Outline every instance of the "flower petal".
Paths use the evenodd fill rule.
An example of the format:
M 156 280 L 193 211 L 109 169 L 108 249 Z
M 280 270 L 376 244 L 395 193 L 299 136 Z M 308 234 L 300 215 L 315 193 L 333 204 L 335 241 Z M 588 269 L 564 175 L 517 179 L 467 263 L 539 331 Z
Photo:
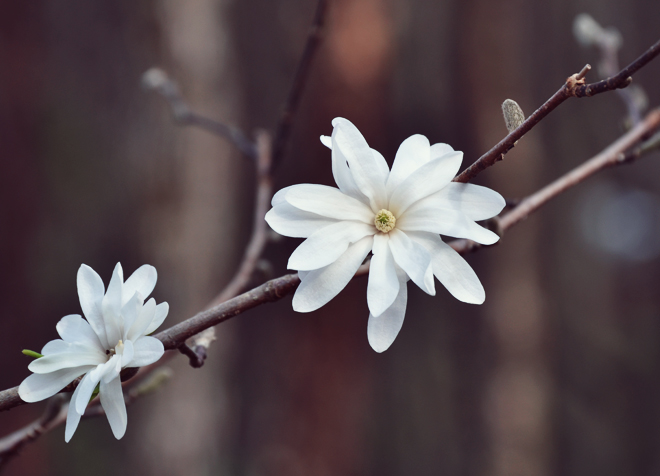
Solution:
M 332 299 L 345 287 L 355 274 L 372 247 L 374 237 L 368 236 L 351 245 L 334 263 L 323 268 L 311 271 L 305 275 L 293 298 L 293 309 L 298 312 L 311 312 L 323 306 Z
M 69 403 L 67 414 L 66 424 L 65 431 L 65 443 L 70 441 L 78 426 L 82 415 L 78 413 L 75 409 L 75 403 L 77 400 L 80 391 L 81 385 L 78 385 L 74 391 Z M 87 378 L 87 374 L 83 379 Z
M 83 415 L 93 392 L 103 375 L 103 371 L 107 368 L 109 363 L 113 361 L 117 356 L 113 356 L 107 363 L 100 365 L 88 372 L 78 385 L 76 392 L 77 393 L 74 405 L 75 410 L 79 415 Z
M 467 183 L 454 183 L 452 182 L 439 191 L 417 202 L 407 210 L 410 211 L 414 208 L 421 207 L 427 207 L 452 210 L 465 214 L 469 219 L 477 221 L 487 219 L 497 215 L 501 212 L 506 203 L 504 199 L 500 194 L 489 188 Z
M 332 218 L 340 220 L 352 220 L 372 224 L 374 217 L 374 212 L 366 205 L 358 200 L 343 193 L 337 188 L 322 185 L 308 184 L 299 184 L 290 188 L 287 192 L 285 196 L 286 201 L 298 209 L 318 214 L 327 218 Z
M 68 368 L 45 374 L 33 374 L 29 376 L 20 384 L 18 392 L 22 400 L 29 403 L 43 400 L 56 394 L 70 383 L 76 378 L 94 368 L 94 366 L 80 366 L 82 367 Z
M 47 356 L 65 353 L 91 353 L 96 352 L 105 353 L 105 349 L 97 346 L 92 343 L 82 342 L 66 342 L 60 339 L 56 339 L 48 342 L 42 349 L 40 354 Z
M 98 347 L 100 351 L 104 349 L 100 342 L 98 337 L 89 323 L 79 315 L 66 315 L 56 324 L 56 329 L 61 338 L 65 341 L 71 343 L 84 343 L 90 346 Z
M 164 353 L 164 347 L 161 341 L 153 337 L 147 336 L 143 336 L 134 342 L 134 351 L 133 360 L 130 362 L 129 367 L 140 367 L 152 364 L 160 359 Z
M 386 309 L 390 307 L 398 294 L 400 285 L 396 272 L 396 268 L 392 254 L 388 245 L 389 239 L 389 234 L 379 234 L 374 235 L 373 251 L 373 255 L 370 266 L 367 291 L 367 301 L 370 312 L 375 316 L 380 316 Z
M 127 412 L 120 379 L 118 376 L 108 382 L 101 381 L 99 394 L 101 404 L 105 412 L 113 433 L 116 439 L 121 439 L 125 433 L 127 425 Z
M 337 222 L 335 219 L 327 218 L 317 214 L 301 210 L 293 206 L 287 202 L 282 202 L 271 209 L 265 216 L 265 220 L 274 231 L 284 236 L 299 238 L 307 238 L 312 234 L 327 226 Z
M 411 239 L 402 231 L 395 229 L 390 232 L 389 246 L 395 262 L 422 290 L 431 295 L 435 295 L 433 272 L 431 261 L 431 257 L 425 247 Z
M 456 151 L 442 156 L 423 165 L 411 174 L 394 189 L 390 197 L 389 210 L 397 216 L 401 215 L 405 210 L 417 201 L 439 191 L 449 183 L 454 177 L 462 161 L 463 153 Z
M 133 296 L 136 292 L 140 293 L 143 300 L 147 298 L 152 292 L 157 282 L 157 272 L 155 267 L 145 264 L 136 270 L 126 281 L 123 285 L 122 292 L 122 306 L 124 306 Z
M 477 224 L 462 213 L 451 210 L 419 206 L 415 206 L 407 211 L 398 219 L 396 224 L 397 228 L 405 232 L 412 231 L 423 231 L 460 238 L 466 238 L 485 245 L 491 245 L 499 240 L 499 236 L 493 232 Z
M 154 298 L 150 298 L 142 307 L 137 318 L 126 334 L 126 339 L 134 341 L 146 333 L 146 329 L 150 326 L 155 317 L 156 310 L 157 306 Z
M 85 348 L 85 350 L 81 349 L 77 351 L 66 353 L 58 353 L 44 356 L 34 360 L 27 366 L 29 370 L 36 374 L 43 374 L 57 371 L 63 369 L 90 365 L 95 366 L 105 362 L 107 357 L 98 349 L 94 349 L 94 351 L 90 351 Z
M 134 357 L 134 345 L 131 340 L 127 340 L 123 342 L 124 349 L 121 355 L 121 359 L 120 368 L 123 368 L 129 365 L 132 361 Z
M 366 141 L 357 128 L 349 121 L 343 118 L 335 118 L 332 122 L 334 127 L 332 135 L 332 151 L 333 157 L 337 154 L 348 162 L 352 176 L 358 188 L 369 200 L 372 210 L 376 211 L 384 205 L 386 200 L 385 191 L 385 181 L 387 177 L 382 174 L 383 169 L 378 157 L 373 154 Z
M 475 304 L 482 304 L 485 299 L 485 291 L 476 274 L 464 258 L 436 234 L 423 232 L 409 232 L 408 235 L 427 249 L 431 255 L 434 274 L 447 290 L 457 299 L 463 302 Z
M 376 234 L 375 226 L 358 222 L 342 221 L 326 227 L 313 234 L 297 247 L 290 257 L 287 265 L 288 269 L 301 270 L 312 270 L 322 268 L 336 261 L 348 248 L 350 244 L 358 241 L 368 235 Z
M 95 333 L 97 334 L 102 345 L 107 348 L 107 341 L 101 305 L 104 296 L 105 290 L 102 280 L 96 272 L 89 266 L 82 264 L 77 273 L 77 285 L 80 303 L 83 313 L 87 319 Z
M 105 325 L 105 330 L 109 347 L 114 347 L 121 337 L 120 326 L 122 299 L 123 275 L 123 271 L 120 263 L 117 263 L 112 276 L 106 293 L 102 301 L 103 321 Z
M 166 302 L 162 302 L 156 306 L 155 315 L 151 322 L 143 334 L 147 335 L 153 333 L 163 322 L 167 316 L 169 311 L 169 304 Z
M 119 319 L 120 327 L 121 339 L 124 340 L 128 339 L 129 331 L 143 309 L 144 302 L 141 293 L 138 291 L 133 293 L 131 299 L 123 305 L 121 313 L 121 318 Z
M 402 270 L 396 270 L 400 281 L 400 289 L 392 305 L 379 316 L 375 318 L 372 313 L 369 316 L 367 333 L 369 342 L 372 348 L 377 352 L 381 353 L 389 348 L 398 334 L 402 326 L 405 316 L 407 301 L 407 278 Z
M 387 183 L 388 197 L 393 190 L 411 174 L 420 167 L 430 161 L 430 144 L 428 139 L 424 135 L 417 134 L 408 138 L 402 142 L 397 151 Z
M 449 145 L 445 143 L 437 143 L 430 146 L 430 160 L 435 160 L 447 154 L 454 152 L 454 149 Z

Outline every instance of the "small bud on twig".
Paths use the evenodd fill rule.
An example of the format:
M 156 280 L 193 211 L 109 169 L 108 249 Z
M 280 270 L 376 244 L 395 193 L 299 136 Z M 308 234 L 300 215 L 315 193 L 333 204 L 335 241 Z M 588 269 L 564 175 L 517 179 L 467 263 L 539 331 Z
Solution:
M 502 103 L 502 109 L 504 117 L 506 127 L 509 132 L 512 132 L 517 128 L 524 122 L 525 118 L 524 114 L 522 110 L 515 100 L 507 99 Z

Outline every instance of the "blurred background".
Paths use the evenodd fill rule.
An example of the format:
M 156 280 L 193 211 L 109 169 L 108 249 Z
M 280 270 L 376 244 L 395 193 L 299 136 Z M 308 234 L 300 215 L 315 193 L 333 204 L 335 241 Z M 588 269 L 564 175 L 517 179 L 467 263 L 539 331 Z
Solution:
M 191 369 L 182 355 L 172 361 L 174 376 L 160 391 L 130 406 L 127 436 L 116 442 L 104 418 L 83 421 L 70 445 L 64 443 L 62 426 L 25 448 L 6 468 L 6 474 L 83 475 L 93 474 L 301 476 L 402 475 L 656 475 L 660 473 L 660 160 L 658 152 L 630 166 L 608 170 L 565 194 L 507 233 L 500 244 L 466 257 L 484 283 L 488 299 L 481 307 L 459 303 L 440 286 L 433 299 L 411 285 L 405 326 L 391 348 L 383 354 L 372 352 L 367 341 L 366 278 L 356 279 L 333 301 L 314 314 L 293 313 L 290 298 L 260 307 L 218 327 L 218 338 L 203 369 Z M 140 87 L 141 73 L 156 65 L 168 72 L 196 111 L 250 131 L 275 127 L 316 7 L 311 0 L 97 0 L 0 2 L 0 388 L 16 386 L 29 374 L 23 348 L 38 350 L 56 336 L 55 324 L 63 315 L 80 312 L 74 277 L 81 262 L 94 267 L 107 283 L 116 262 L 121 261 L 127 274 L 146 262 L 157 267 L 160 277 L 154 296 L 171 304 L 167 327 L 200 311 L 233 275 L 251 230 L 255 168 L 232 145 L 203 131 L 175 125 L 164 100 Z M 571 32 L 575 15 L 588 11 L 601 25 L 617 27 L 624 40 L 619 59 L 624 66 L 657 41 L 660 2 L 645 0 L 526 1 L 522 0 L 328 0 L 327 24 L 284 158 L 276 173 L 276 189 L 302 182 L 332 184 L 329 152 L 318 142 L 336 116 L 349 118 L 391 163 L 400 142 L 416 132 L 465 152 L 466 166 L 506 135 L 500 104 L 514 98 L 528 115 L 587 63 L 598 64 L 599 51 L 580 47 Z M 567 102 L 520 141 L 504 160 L 476 180 L 511 198 L 522 198 L 600 151 L 624 132 L 626 108 L 614 92 Z M 32 404 L 0 414 L 2 436 L 39 417 L 45 404 Z M 635 75 L 653 107 L 660 105 L 660 60 Z M 286 259 L 300 240 L 282 239 L 266 249 L 273 277 L 285 273 Z M 599 80 L 596 69 L 586 79 Z

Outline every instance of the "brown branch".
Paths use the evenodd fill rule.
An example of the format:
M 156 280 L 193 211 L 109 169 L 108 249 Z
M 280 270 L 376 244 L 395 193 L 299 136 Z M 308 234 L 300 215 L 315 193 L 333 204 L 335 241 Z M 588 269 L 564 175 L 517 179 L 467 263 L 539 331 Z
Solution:
M 570 97 L 588 97 L 608 91 L 624 88 L 630 84 L 632 80 L 631 76 L 660 54 L 660 40 L 643 54 L 616 75 L 605 80 L 590 84 L 585 84 L 583 78 L 587 71 L 586 67 L 580 73 L 570 76 L 560 89 L 518 127 L 455 178 L 454 181 L 466 183 L 474 179 L 479 173 L 503 159 L 504 155 L 514 147 L 515 143 L 551 112 Z
M 217 136 L 225 138 L 231 142 L 247 156 L 253 159 L 257 158 L 257 152 L 255 144 L 247 138 L 243 132 L 236 128 L 203 116 L 193 111 L 183 97 L 176 83 L 163 71 L 157 68 L 153 68 L 144 73 L 142 81 L 144 88 L 155 91 L 169 104 L 174 118 L 176 122 L 182 125 L 190 125 L 199 127 Z
M 327 0 L 319 0 L 317 6 L 314 18 L 308 34 L 307 40 L 292 83 L 291 87 L 278 124 L 273 144 L 273 168 L 277 167 L 282 159 L 284 151 L 290 135 L 294 117 L 297 111 L 304 88 L 306 82 L 310 72 L 313 59 L 323 36 L 323 30 L 327 8 Z

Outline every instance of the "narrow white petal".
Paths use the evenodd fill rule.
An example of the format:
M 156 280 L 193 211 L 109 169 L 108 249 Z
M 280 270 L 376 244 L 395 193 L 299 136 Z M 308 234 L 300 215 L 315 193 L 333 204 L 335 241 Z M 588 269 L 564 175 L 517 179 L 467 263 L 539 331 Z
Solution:
M 332 161 L 332 168 L 333 176 L 337 185 L 342 192 L 343 193 L 352 197 L 369 206 L 369 199 L 360 189 L 354 178 L 343 151 L 339 148 L 335 148 L 331 153 Z
M 285 199 L 287 192 L 298 185 L 292 185 L 281 189 L 277 192 L 276 192 L 271 200 L 271 204 L 272 206 L 276 206 L 287 201 Z
M 329 218 L 313 213 L 301 210 L 284 201 L 271 209 L 265 216 L 265 220 L 274 231 L 284 236 L 299 238 L 306 238 L 315 232 L 329 225 L 337 222 L 337 220 Z
M 48 342 L 42 349 L 40 354 L 47 356 L 63 354 L 80 353 L 97 353 L 101 355 L 105 354 L 105 349 L 100 347 L 92 342 L 67 342 L 60 339 L 56 339 Z
M 286 201 L 298 209 L 318 214 L 327 218 L 332 218 L 340 220 L 353 220 L 371 224 L 373 223 L 374 213 L 367 205 L 354 198 L 343 193 L 337 188 L 322 185 L 310 184 L 300 184 L 290 188 L 287 192 L 285 196 Z
M 373 256 L 371 260 L 368 282 L 367 293 L 367 301 L 370 312 L 375 316 L 380 316 L 386 309 L 390 307 L 398 294 L 400 286 L 399 280 L 397 277 L 395 263 L 392 254 L 388 245 L 389 239 L 389 234 L 380 234 L 374 235 L 373 252 Z
M 77 285 L 80 303 L 83 313 L 89 322 L 92 328 L 98 336 L 101 343 L 104 347 L 107 346 L 107 341 L 101 306 L 105 291 L 104 285 L 102 280 L 96 272 L 89 266 L 82 264 L 77 273 Z
M 103 320 L 107 339 L 109 346 L 114 346 L 121 337 L 120 326 L 120 315 L 122 304 L 123 270 L 120 263 L 117 263 L 115 268 L 106 293 L 102 301 Z
M 452 210 L 440 209 L 435 209 L 428 207 L 416 207 L 407 211 L 398 219 L 396 224 L 397 228 L 406 232 L 411 231 L 424 231 L 459 238 L 466 238 L 485 245 L 489 245 L 493 244 L 499 240 L 499 236 L 495 233 L 477 224 L 463 214 Z
M 382 154 L 371 147 L 371 151 L 374 158 L 375 163 L 377 167 L 376 171 L 378 175 L 378 181 L 384 187 L 387 182 L 389 176 L 390 170 L 386 160 Z
M 500 194 L 489 188 L 467 183 L 454 183 L 452 182 L 439 191 L 417 202 L 408 209 L 408 212 L 417 207 L 444 209 L 452 210 L 463 213 L 472 220 L 483 220 L 497 215 L 501 212 L 505 205 L 505 200 Z
M 106 364 L 100 365 L 86 374 L 79 384 L 76 390 L 77 395 L 74 404 L 75 411 L 80 415 L 83 415 L 93 392 L 99 382 L 102 376 L 102 372 L 107 366 L 107 362 Z
M 130 329 L 138 317 L 143 308 L 143 298 L 140 292 L 138 291 L 133 294 L 131 299 L 122 306 L 121 317 L 119 320 L 120 326 L 121 340 L 126 340 Z
M 150 298 L 140 310 L 138 317 L 128 331 L 125 338 L 134 341 L 143 335 L 144 335 L 154 319 L 157 307 L 154 298 Z
M 416 170 L 423 165 L 429 162 L 431 158 L 429 140 L 423 135 L 416 134 L 404 140 L 397 151 L 390 175 L 387 182 L 387 186 L 388 196 L 401 183 Z
M 449 183 L 454 177 L 462 161 L 463 152 L 452 152 L 437 159 L 424 164 L 411 174 L 394 189 L 390 197 L 390 206 L 389 210 L 397 216 L 401 215 L 405 210 L 417 201 L 439 191 Z
M 80 390 L 80 385 L 78 385 L 74 391 L 69 403 L 67 414 L 66 424 L 65 431 L 65 443 L 70 441 L 78 426 L 82 415 L 78 413 L 75 409 L 75 403 L 77 399 Z M 86 375 L 83 380 L 88 377 Z
M 160 359 L 164 353 L 164 347 L 161 341 L 153 337 L 147 336 L 143 336 L 134 342 L 134 352 L 133 359 L 128 366 L 133 367 L 140 367 L 152 364 Z
M 329 266 L 307 273 L 298 288 L 293 298 L 293 309 L 298 312 L 311 312 L 323 306 L 337 295 L 349 282 L 371 249 L 373 242 L 373 236 L 367 236 L 350 246 L 342 256 Z
M 333 122 L 332 147 L 332 154 L 341 154 L 349 164 L 351 174 L 361 192 L 367 197 L 373 210 L 378 210 L 385 202 L 385 178 L 381 173 L 382 169 L 363 136 L 351 122 L 342 118 L 335 118 Z
M 18 392 L 21 399 L 27 402 L 35 402 L 43 400 L 56 394 L 75 379 L 81 375 L 94 368 L 94 366 L 81 366 L 83 367 L 69 368 L 45 374 L 33 374 L 29 376 L 20 384 Z
M 147 335 L 152 333 L 159 328 L 167 316 L 169 311 L 169 304 L 166 302 L 162 302 L 156 306 L 155 315 L 147 329 L 142 333 Z
M 371 346 L 375 351 L 380 353 L 388 349 L 396 338 L 402 326 L 404 320 L 407 302 L 407 279 L 402 271 L 398 270 L 397 274 L 400 280 L 400 287 L 399 292 L 392 305 L 379 316 L 374 318 L 373 314 L 369 314 L 368 327 L 368 339 Z
M 447 290 L 457 299 L 463 302 L 475 304 L 482 304 L 485 299 L 485 291 L 476 274 L 465 260 L 450 246 L 442 241 L 438 235 L 432 233 L 418 232 L 409 232 L 410 237 L 424 246 L 431 253 L 434 274 Z
M 320 137 L 320 141 L 321 141 L 323 145 L 330 149 L 332 149 L 332 140 L 330 136 L 326 136 L 322 135 Z
M 57 332 L 64 341 L 72 343 L 85 343 L 102 349 L 102 346 L 96 333 L 88 322 L 79 315 L 68 315 L 64 317 L 57 323 L 56 328 Z
M 430 160 L 435 160 L 441 157 L 455 151 L 450 145 L 443 143 L 437 143 L 430 146 Z
M 123 342 L 124 349 L 121 356 L 121 360 L 120 367 L 123 368 L 129 366 L 134 358 L 134 345 L 131 340 L 127 340 Z
M 100 401 L 112 430 L 113 434 L 116 439 L 121 439 L 125 433 L 127 425 L 127 412 L 120 379 L 118 376 L 108 382 L 101 382 L 100 387 Z
M 326 227 L 313 234 L 297 247 L 289 258 L 287 268 L 297 270 L 312 270 L 324 267 L 334 262 L 347 250 L 349 245 L 358 241 L 368 235 L 376 234 L 376 226 L 358 222 L 342 221 Z
M 136 270 L 126 281 L 123 285 L 122 294 L 122 306 L 126 304 L 133 296 L 138 291 L 141 295 L 143 300 L 147 298 L 152 292 L 157 282 L 157 272 L 155 267 L 145 264 Z
M 106 356 L 96 348 L 94 352 L 59 353 L 45 356 L 34 360 L 27 366 L 29 370 L 37 374 L 43 374 L 57 371 L 63 369 L 91 365 L 97 365 L 105 362 Z
M 431 295 L 435 295 L 435 291 L 433 275 L 433 270 L 430 255 L 424 246 L 412 240 L 403 232 L 397 229 L 393 229 L 389 234 L 390 235 L 389 246 L 395 262 L 422 290 Z

